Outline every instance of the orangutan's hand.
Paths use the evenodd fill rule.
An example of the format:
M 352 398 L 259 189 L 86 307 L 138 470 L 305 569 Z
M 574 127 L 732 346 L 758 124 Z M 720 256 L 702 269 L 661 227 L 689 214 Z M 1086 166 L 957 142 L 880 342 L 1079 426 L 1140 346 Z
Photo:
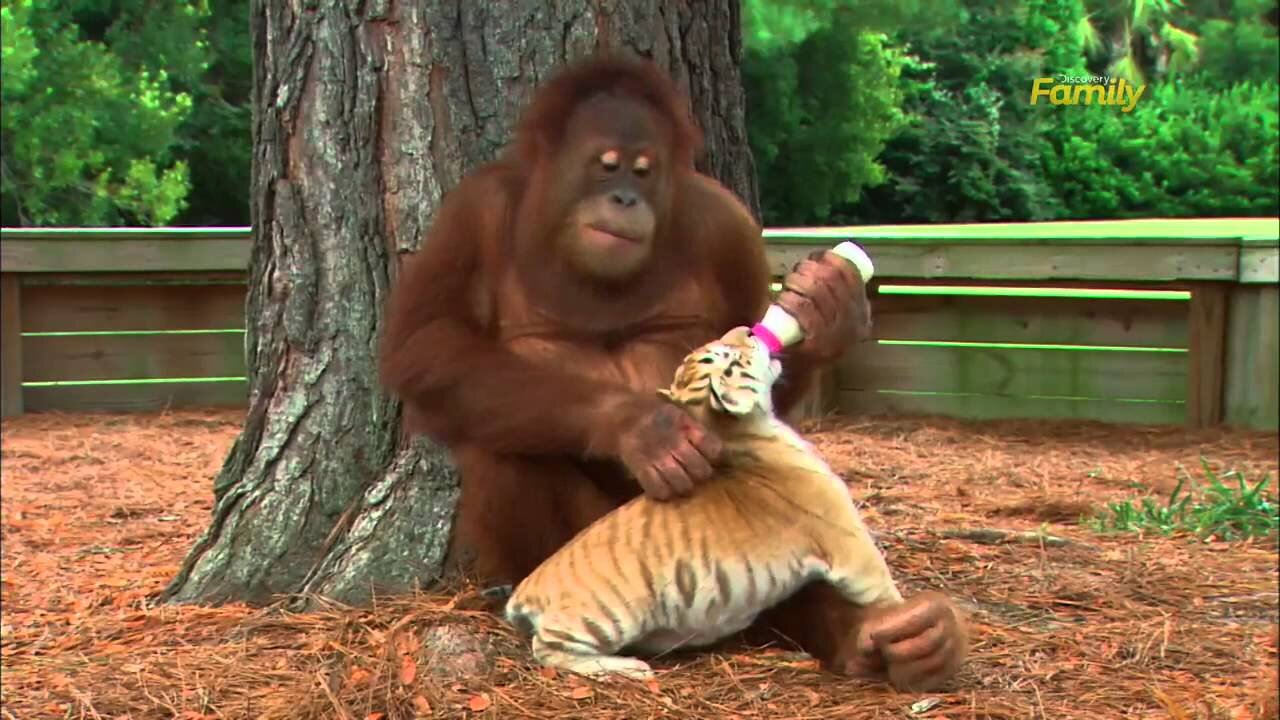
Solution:
M 635 418 L 619 431 L 618 458 L 636 480 L 646 495 L 654 500 L 665 501 L 690 495 L 696 485 L 710 477 L 723 449 L 720 438 L 681 408 L 663 401 L 652 400 L 643 404 L 649 411 L 636 414 Z
M 804 340 L 786 353 L 790 356 L 802 358 L 813 364 L 825 364 L 842 356 L 853 344 L 871 338 L 871 313 L 865 285 L 857 270 L 848 261 L 831 251 L 816 251 L 800 263 L 783 279 L 783 289 L 776 300 L 777 304 L 794 317 L 805 334 Z
M 872 609 L 850 643 L 835 663 L 837 672 L 862 677 L 887 677 L 893 686 L 900 690 L 916 692 L 928 691 L 938 687 L 955 675 L 967 652 L 967 630 L 959 612 L 950 600 L 940 593 L 926 592 L 908 599 L 902 605 Z

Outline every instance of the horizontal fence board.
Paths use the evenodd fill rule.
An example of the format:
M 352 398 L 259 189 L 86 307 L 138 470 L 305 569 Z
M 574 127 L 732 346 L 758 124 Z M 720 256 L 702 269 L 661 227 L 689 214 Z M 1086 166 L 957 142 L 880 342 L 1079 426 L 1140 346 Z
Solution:
M 1274 238 L 1278 224 L 1275 218 L 1194 219 L 882 226 L 835 228 L 765 228 L 764 235 L 771 245 L 770 257 L 777 271 L 783 272 L 809 252 L 851 237 L 867 247 L 877 263 L 878 274 L 893 277 L 961 277 L 976 260 L 979 272 L 969 277 L 988 278 L 1070 279 L 1074 278 L 1223 280 L 1237 277 L 1240 238 Z M 1 258 L 10 271 L 22 272 L 246 269 L 253 235 L 248 227 L 212 228 L 4 228 Z M 992 256 L 1001 257 L 1001 263 L 990 263 Z
M 246 373 L 244 358 L 244 333 L 227 333 L 37 336 L 23 336 L 24 382 L 221 377 L 244 377 Z
M 874 328 L 876 339 L 952 341 L 1140 347 L 1186 348 L 1188 343 L 1187 302 L 1156 300 L 1114 300 L 1019 297 L 900 295 L 878 294 L 872 300 Z
M 1224 396 L 1227 418 L 1240 425 L 1275 428 L 1277 413 L 1276 284 L 1280 279 L 1280 221 L 1276 218 L 1214 218 L 818 228 L 765 228 L 768 258 L 778 278 L 811 252 L 851 238 L 865 247 L 878 267 L 872 287 L 877 334 L 881 339 L 1181 348 L 1190 343 L 1186 300 L 1112 300 L 877 293 L 885 285 L 1009 285 L 1112 289 L 1184 289 L 1204 281 L 1238 281 L 1235 290 L 1261 290 L 1232 303 Z M 21 273 L 22 327 L 27 332 L 243 328 L 245 279 L 252 246 L 250 227 L 224 228 L 4 228 L 0 260 L 7 272 Z M 866 345 L 855 348 L 841 364 L 832 395 L 846 399 L 918 412 L 920 408 L 963 417 L 1060 417 L 1132 422 L 1181 422 L 1187 411 L 1183 404 L 1115 403 L 1117 396 L 1186 400 L 1191 364 L 1187 353 L 1136 353 L 1009 348 Z M 20 359 L 26 381 L 244 376 L 243 334 L 168 335 L 24 336 L 6 350 Z M 192 404 L 243 404 L 248 397 L 243 381 L 216 383 L 85 385 L 22 388 L 26 409 L 139 409 Z M 873 392 L 884 388 L 978 394 L 919 396 Z M 1088 396 L 1092 399 L 1039 399 L 1026 394 Z
M 868 344 L 853 348 L 837 365 L 840 390 L 894 390 L 969 393 L 1015 396 L 1044 396 L 1181 401 L 1186 397 L 1187 361 L 1186 353 L 1069 350 Z
M 1096 399 L 1046 399 L 993 396 L 913 395 L 870 391 L 842 390 L 839 395 L 839 411 L 851 415 L 941 415 L 950 417 L 979 420 L 1010 419 L 1089 420 L 1122 424 L 1170 425 L 1183 423 L 1186 409 L 1182 403 L 1158 403 L 1126 402 Z
M 253 229 L 249 226 L 169 226 L 153 227 L 131 226 L 110 227 L 10 227 L 0 228 L 0 238 L 7 240 L 39 240 L 48 241 L 93 239 L 98 240 L 112 240 L 141 238 L 153 240 L 183 240 L 216 239 L 250 240 Z
M 243 329 L 245 325 L 245 287 L 236 285 L 144 285 L 138 286 L 39 286 L 23 288 L 23 332 L 33 332 Z
M 906 244 L 872 238 L 859 241 L 875 263 L 875 278 L 908 278 L 1005 279 L 1036 281 L 1066 280 L 1133 281 L 1235 280 L 1238 270 L 1239 248 L 1235 245 L 1121 245 L 1102 248 L 1095 245 L 1046 245 L 1019 243 L 992 246 L 980 245 L 928 245 Z M 784 274 L 813 251 L 833 247 L 836 242 L 816 244 L 780 244 L 769 247 L 770 270 L 776 275 Z
M 28 287 L 61 286 L 92 286 L 96 287 L 117 286 L 204 285 L 231 285 L 240 286 L 243 292 L 247 279 L 246 272 L 241 270 L 223 271 L 175 272 L 110 272 L 64 273 L 55 272 L 27 274 L 22 275 L 22 286 Z
M 1057 279 L 1050 281 L 986 278 L 979 281 L 969 281 L 963 278 L 941 279 L 909 278 L 896 278 L 882 279 L 876 276 L 870 284 L 873 289 L 882 287 L 918 288 L 986 287 L 1020 289 L 1038 289 L 1046 292 L 1059 289 L 1075 291 L 1137 291 L 1188 292 L 1197 283 L 1188 280 L 1178 281 L 1159 281 L 1085 280 Z M 1028 297 L 1035 293 L 1026 293 Z
M 1270 240 L 1255 242 L 1246 241 L 1241 247 L 1238 274 L 1240 283 L 1275 283 L 1280 282 L 1280 247 Z
M 0 261 L 7 271 L 31 273 L 48 272 L 105 272 L 242 270 L 247 266 L 251 243 L 241 238 L 138 238 L 125 236 L 112 238 L 47 240 L 6 237 L 0 245 Z
M 1101 245 L 1124 244 L 1199 244 L 1205 242 L 1233 243 L 1239 238 L 1277 238 L 1280 234 L 1280 219 L 1273 217 L 1236 217 L 1232 218 L 1158 218 L 988 223 L 920 224 L 813 227 L 790 228 L 786 227 L 767 228 L 764 233 L 767 238 L 782 240 L 814 238 L 892 238 L 900 241 L 961 243 L 984 242 L 996 244 L 1013 240 L 1042 243 L 1087 243 Z
M 248 404 L 248 381 L 238 381 L 46 386 L 24 388 L 24 402 L 28 411 L 96 412 L 136 411 L 140 412 L 188 407 L 241 407 Z

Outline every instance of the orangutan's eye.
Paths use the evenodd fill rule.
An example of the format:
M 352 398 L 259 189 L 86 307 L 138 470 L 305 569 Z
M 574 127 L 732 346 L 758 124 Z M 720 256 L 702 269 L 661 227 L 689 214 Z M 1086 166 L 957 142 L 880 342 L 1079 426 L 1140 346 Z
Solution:
M 636 159 L 633 165 L 633 170 L 637 176 L 644 177 L 649 173 L 651 166 L 651 159 L 646 155 L 639 155 Z
M 606 171 L 611 172 L 616 171 L 620 166 L 620 154 L 615 150 L 608 150 L 601 154 L 599 159 L 602 166 Z

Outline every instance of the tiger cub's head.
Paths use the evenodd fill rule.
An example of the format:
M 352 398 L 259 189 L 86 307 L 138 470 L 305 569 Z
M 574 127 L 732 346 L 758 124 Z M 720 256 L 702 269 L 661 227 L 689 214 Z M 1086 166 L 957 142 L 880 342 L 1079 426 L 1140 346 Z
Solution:
M 772 387 L 781 374 L 781 365 L 762 344 L 753 340 L 747 327 L 741 326 L 731 330 L 719 339 L 706 344 L 688 354 L 675 373 L 674 380 L 668 388 L 659 390 L 659 394 L 670 401 L 683 406 L 704 421 L 714 421 L 714 415 L 729 416 L 740 419 L 753 415 L 767 417 L 773 414 Z

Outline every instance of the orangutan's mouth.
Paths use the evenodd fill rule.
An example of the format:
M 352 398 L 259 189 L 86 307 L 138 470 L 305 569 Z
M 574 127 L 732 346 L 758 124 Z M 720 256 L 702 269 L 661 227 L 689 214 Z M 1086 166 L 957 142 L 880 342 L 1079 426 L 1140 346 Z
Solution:
M 604 236 L 599 239 L 607 241 L 635 244 L 639 241 L 624 234 L 592 224 L 587 224 L 586 230 L 598 236 Z

